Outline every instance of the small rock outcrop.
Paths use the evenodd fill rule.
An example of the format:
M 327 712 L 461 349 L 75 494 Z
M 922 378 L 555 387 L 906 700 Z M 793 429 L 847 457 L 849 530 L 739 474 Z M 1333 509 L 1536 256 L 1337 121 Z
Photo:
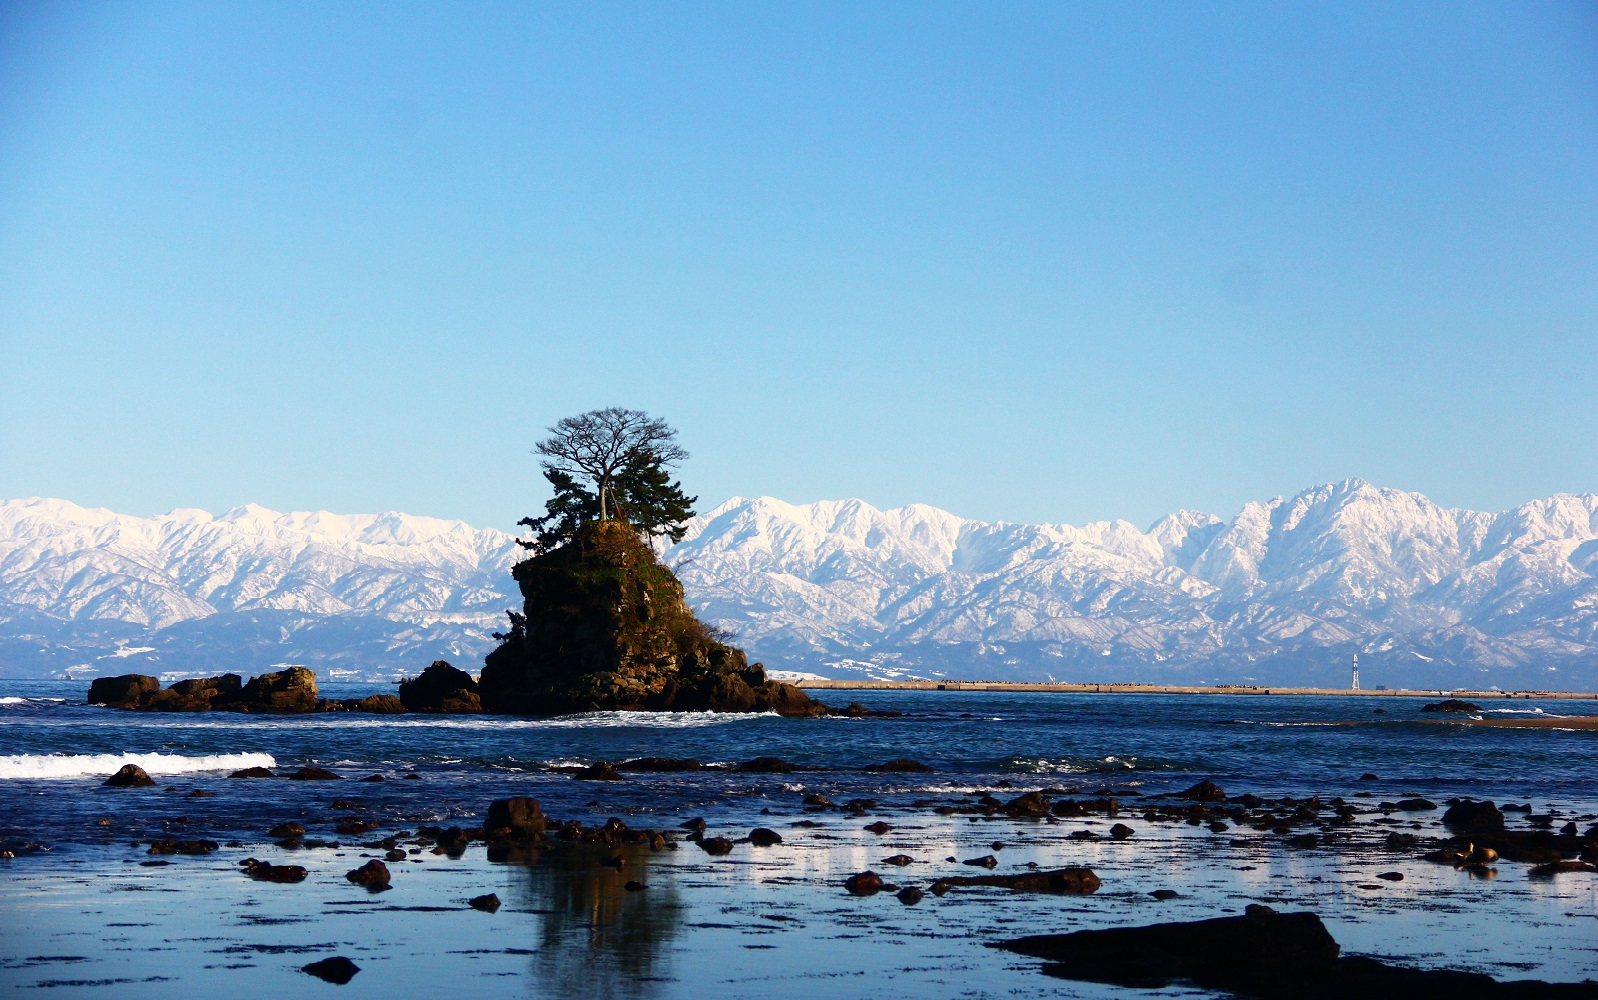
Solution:
M 405 709 L 412 712 L 458 714 L 474 714 L 483 712 L 478 683 L 470 674 L 453 666 L 445 660 L 436 660 L 417 677 L 403 680 L 398 685 L 399 699 Z
M 152 695 L 161 689 L 159 680 L 153 676 L 134 674 L 96 678 L 91 683 L 87 698 L 88 704 L 114 708 L 138 708 Z
M 92 704 L 131 710 L 184 712 L 226 711 L 267 714 L 298 714 L 323 710 L 326 703 L 319 699 L 315 673 L 303 667 L 291 667 L 286 670 L 259 675 L 246 683 L 236 673 L 177 681 L 163 691 L 156 678 L 145 675 L 127 675 L 95 679 L 91 684 L 87 700 Z
M 103 782 L 104 786 L 117 787 L 150 787 L 156 784 L 143 769 L 137 765 L 129 763 L 123 766 Z
M 684 601 L 681 583 L 628 524 L 612 520 L 586 525 L 568 543 L 520 562 L 513 572 L 524 599 L 523 613 L 512 617 L 512 630 L 488 657 L 478 684 L 483 710 L 494 713 L 548 715 L 607 710 L 769 712 L 795 716 L 824 715 L 828 710 L 795 686 L 767 679 L 762 665 L 749 665 L 743 652 L 727 644 L 696 618 Z
M 344 985 L 350 982 L 361 969 L 347 957 L 341 955 L 304 965 L 301 971 L 335 985 Z
M 1430 713 L 1478 713 L 1482 711 L 1480 706 L 1470 702 L 1458 699 L 1447 699 L 1437 703 L 1430 703 L 1423 706 L 1420 711 Z

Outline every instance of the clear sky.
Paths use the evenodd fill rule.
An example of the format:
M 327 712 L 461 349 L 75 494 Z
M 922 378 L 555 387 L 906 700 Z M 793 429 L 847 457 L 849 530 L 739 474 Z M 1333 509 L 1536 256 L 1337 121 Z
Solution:
M 1355 475 L 1454 505 L 1494 510 L 1558 491 L 1598 491 L 1598 6 L 1591 3 L 1261 4 L 728 3 L 716 4 L 42 3 L 0 6 L 0 497 L 48 495 L 139 514 L 256 502 L 279 509 L 402 510 L 509 528 L 545 498 L 529 448 L 558 417 L 609 404 L 646 409 L 673 422 L 692 455 L 682 477 L 706 506 L 734 494 L 932 504 L 985 520 L 1148 522 L 1179 506 L 1231 514 L 1244 502 Z

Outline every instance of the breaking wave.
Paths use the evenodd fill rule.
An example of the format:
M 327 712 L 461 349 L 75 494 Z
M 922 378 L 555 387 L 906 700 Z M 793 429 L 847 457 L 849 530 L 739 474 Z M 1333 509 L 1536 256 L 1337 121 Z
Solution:
M 11 696 L 0 697 L 0 706 L 39 705 L 62 703 L 66 699 L 58 698 L 31 698 Z
M 53 754 L 0 756 L 0 779 L 53 779 L 109 776 L 127 764 L 137 765 L 153 776 L 276 766 L 276 761 L 271 755 L 263 753 L 242 753 L 192 757 L 162 753 L 132 754 L 70 755 Z

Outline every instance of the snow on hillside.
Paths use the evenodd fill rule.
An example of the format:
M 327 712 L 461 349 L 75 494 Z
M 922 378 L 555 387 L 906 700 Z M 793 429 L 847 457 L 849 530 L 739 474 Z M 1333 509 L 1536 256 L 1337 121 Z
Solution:
M 1560 495 L 1491 514 L 1441 508 L 1422 496 L 1352 480 L 1309 488 L 1295 497 L 1248 504 L 1232 519 L 1180 510 L 1144 530 L 1122 520 L 1075 526 L 977 522 L 923 504 L 882 511 L 855 499 L 794 505 L 771 498 L 735 498 L 692 520 L 683 542 L 665 551 L 695 605 L 775 668 L 832 675 L 1339 682 L 1352 652 L 1360 651 L 1368 682 L 1472 684 L 1552 688 L 1598 682 L 1598 496 Z M 192 509 L 143 519 L 55 500 L 0 501 L 0 671 L 14 675 L 150 668 L 150 672 L 261 669 L 261 663 L 296 662 L 374 677 L 416 672 L 436 655 L 476 663 L 516 598 L 508 570 L 520 553 L 511 535 L 458 522 L 399 514 L 276 513 L 250 504 L 216 516 Z

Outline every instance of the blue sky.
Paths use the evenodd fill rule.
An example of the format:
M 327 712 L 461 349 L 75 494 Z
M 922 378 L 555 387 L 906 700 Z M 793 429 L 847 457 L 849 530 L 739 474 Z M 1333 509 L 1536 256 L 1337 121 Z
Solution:
M 0 9 L 0 496 L 52 495 L 135 513 L 257 502 L 280 509 L 407 510 L 507 528 L 544 499 L 530 446 L 556 418 L 602 405 L 641 407 L 673 422 L 691 452 L 684 483 L 708 505 L 733 494 L 931 503 L 973 518 L 1075 522 L 1124 516 L 1142 525 L 1179 506 L 1232 514 L 1243 502 L 1350 476 L 1423 492 L 1448 505 L 1495 509 L 1558 491 L 1598 491 L 1598 8 L 1590 4 L 803 4 L 649 5 L 37 3 Z

